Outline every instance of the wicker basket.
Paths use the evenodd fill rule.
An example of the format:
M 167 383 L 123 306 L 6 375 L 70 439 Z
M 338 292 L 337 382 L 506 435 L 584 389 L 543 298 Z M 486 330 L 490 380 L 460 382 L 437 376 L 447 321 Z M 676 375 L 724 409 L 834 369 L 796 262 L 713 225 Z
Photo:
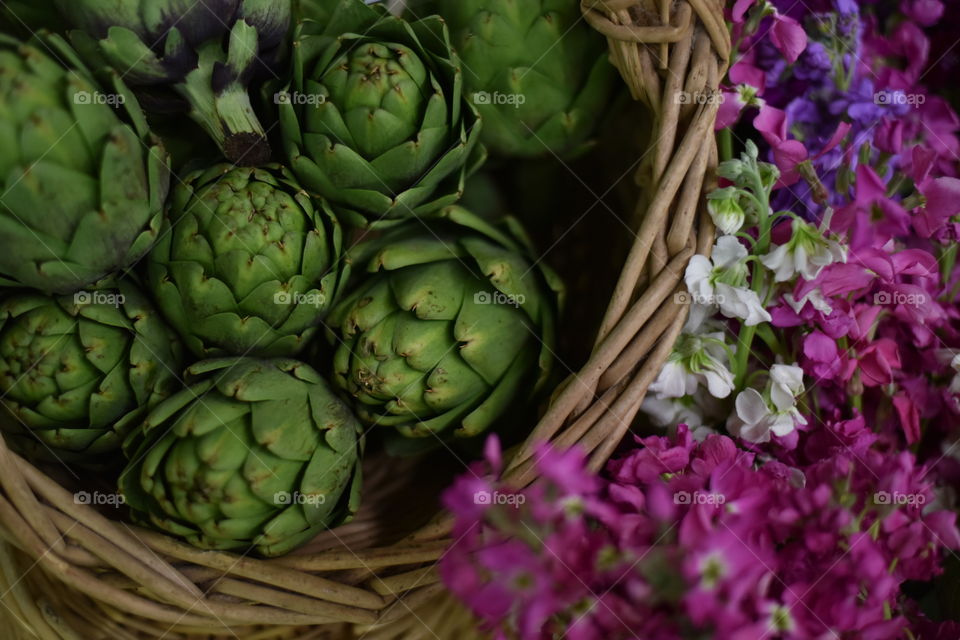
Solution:
M 420 462 L 367 460 L 366 502 L 354 522 L 326 533 L 295 555 L 269 560 L 195 549 L 169 537 L 110 520 L 89 506 L 75 503 L 69 478 L 49 478 L 0 442 L 0 538 L 0 614 L 3 637 L 108 639 L 226 637 L 250 640 L 348 638 L 360 633 L 369 638 L 471 638 L 472 634 L 454 624 L 467 618 L 444 592 L 434 565 L 449 544 L 450 521 L 443 515 L 411 513 L 410 504 L 432 504 L 423 494 L 437 495 L 456 470 L 430 462 L 430 477 L 396 468 Z M 716 97 L 731 50 L 721 0 L 582 0 L 584 19 L 608 38 L 613 60 L 641 108 L 653 115 L 652 145 L 639 161 L 635 179 L 643 195 L 633 214 L 639 227 L 587 363 L 557 391 L 545 415 L 511 461 L 507 478 L 520 487 L 535 479 L 531 443 L 548 439 L 564 447 L 577 443 L 590 452 L 592 468 L 601 467 L 628 430 L 650 385 L 669 353 L 685 321 L 685 307 L 674 302 L 687 261 L 695 253 L 708 253 L 714 232 L 702 204 L 718 157 L 713 131 L 719 100 L 679 100 L 679 95 Z M 397 477 L 421 478 L 420 486 L 398 486 Z M 430 521 L 411 532 L 411 523 Z

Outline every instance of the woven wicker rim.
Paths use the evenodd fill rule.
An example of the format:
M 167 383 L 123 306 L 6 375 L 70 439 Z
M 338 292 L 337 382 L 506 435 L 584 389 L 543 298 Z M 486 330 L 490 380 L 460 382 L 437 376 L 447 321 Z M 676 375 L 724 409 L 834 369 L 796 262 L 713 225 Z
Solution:
M 0 438 L 0 537 L 17 550 L 0 545 L 0 573 L 7 578 L 8 611 L 37 638 L 174 638 L 213 634 L 250 638 L 332 638 L 352 624 L 364 629 L 369 638 L 414 637 L 403 621 L 442 590 L 435 564 L 450 543 L 451 519 L 440 513 L 431 523 L 389 547 L 370 546 L 375 527 L 352 526 L 349 536 L 337 536 L 329 551 L 264 560 L 193 548 L 163 535 L 107 519 L 9 449 Z M 643 193 L 633 213 L 640 224 L 587 363 L 562 386 L 526 442 L 509 462 L 507 481 L 522 487 L 535 480 L 534 443 L 548 440 L 562 447 L 577 444 L 589 452 L 591 468 L 600 469 L 624 437 L 649 387 L 671 351 L 686 319 L 686 307 L 674 302 L 686 264 L 694 253 L 708 254 L 715 234 L 709 216 L 704 214 L 704 193 L 713 188 L 718 155 L 713 129 L 720 100 L 677 100 L 679 94 L 717 96 L 732 48 L 720 0 L 581 0 L 583 19 L 609 39 L 610 57 L 632 92 L 653 117 L 652 143 L 638 164 L 635 179 Z M 373 491 L 394 479 L 373 477 L 366 483 Z

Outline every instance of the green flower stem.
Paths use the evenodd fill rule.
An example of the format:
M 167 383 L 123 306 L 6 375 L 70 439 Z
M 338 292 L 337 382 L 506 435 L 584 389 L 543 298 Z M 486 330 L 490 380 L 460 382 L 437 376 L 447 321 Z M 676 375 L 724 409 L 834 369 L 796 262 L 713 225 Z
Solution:
M 756 335 L 777 355 L 786 360 L 787 356 L 786 350 L 777 338 L 770 325 L 765 324 L 763 325 L 758 325 Z
M 769 193 L 764 187 L 760 178 L 755 161 L 751 161 L 751 167 L 755 170 L 752 176 L 754 195 L 759 201 L 760 205 L 757 209 L 759 234 L 752 251 L 754 256 L 760 256 L 766 254 L 769 247 L 772 218 L 770 214 Z M 743 390 L 747 369 L 747 363 L 754 337 L 757 331 L 757 326 L 741 326 L 737 344 L 736 360 L 734 364 L 735 386 L 736 390 Z M 767 270 L 760 261 L 753 261 L 751 284 L 753 290 L 757 292 L 760 299 L 766 299 L 762 294 L 767 286 Z
M 955 242 L 946 247 L 940 259 L 942 280 L 945 286 L 949 285 L 950 275 L 951 275 L 957 260 L 958 246 Z M 947 300 L 953 300 L 956 296 L 952 296 Z
M 733 143 L 731 130 L 727 128 L 720 131 L 718 135 L 719 149 L 721 161 L 729 160 L 733 158 Z

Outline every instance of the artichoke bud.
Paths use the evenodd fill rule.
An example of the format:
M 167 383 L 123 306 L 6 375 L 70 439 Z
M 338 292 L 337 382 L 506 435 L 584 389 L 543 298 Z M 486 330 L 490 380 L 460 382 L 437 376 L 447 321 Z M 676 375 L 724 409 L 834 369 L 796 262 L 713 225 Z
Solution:
M 183 357 L 182 344 L 132 282 L 123 281 L 93 290 L 80 291 L 72 295 L 53 297 L 40 294 L 16 294 L 0 304 L 0 390 L 5 417 L 0 425 L 9 441 L 33 460 L 60 461 L 92 468 L 111 464 L 126 434 L 148 410 L 174 392 Z
M 583 20 L 579 3 L 567 0 L 437 0 L 439 12 L 449 24 L 452 41 L 463 62 L 465 88 L 484 120 L 483 142 L 493 153 L 512 157 L 573 156 L 584 150 L 608 103 L 617 78 L 614 67 L 609 63 L 606 40 Z
M 390 428 L 407 438 L 474 436 L 498 424 L 543 386 L 551 367 L 556 318 L 564 287 L 551 271 L 529 257 L 529 250 L 517 235 L 486 223 L 460 207 L 449 207 L 429 231 L 417 223 L 403 224 L 353 248 L 348 261 L 363 273 L 355 273 L 356 288 L 333 308 L 327 322 L 338 346 L 334 358 L 334 384 L 354 398 L 354 407 L 362 422 Z
M 356 226 L 386 226 L 414 216 L 431 215 L 460 198 L 464 177 L 482 161 L 483 153 L 477 144 L 481 124 L 475 108 L 464 98 L 460 62 L 450 46 L 445 24 L 436 16 L 410 23 L 388 15 L 380 5 L 366 6 L 358 0 L 318 0 L 316 12 L 328 17 L 323 23 L 305 20 L 297 28 L 292 82 L 281 94 L 287 99 L 278 101 L 282 134 L 291 168 L 307 188 L 332 202 L 344 221 Z
M 236 358 L 204 361 L 187 370 L 191 386 L 154 408 L 127 444 L 131 460 L 120 479 L 120 488 L 137 521 L 176 535 L 203 549 L 254 549 L 263 556 L 282 555 L 309 541 L 324 529 L 351 519 L 359 504 L 363 439 L 359 422 L 314 369 L 298 361 Z
M 132 0 L 120 3 L 97 0 L 58 0 L 58 6 L 69 23 L 78 29 L 70 35 L 86 50 L 94 49 L 135 88 L 151 98 L 155 105 L 185 104 L 185 110 L 211 137 L 231 162 L 251 166 L 268 162 L 272 153 L 264 131 L 250 103 L 248 86 L 274 73 L 286 55 L 286 38 L 291 18 L 291 0 Z
M 29 287 L 50 293 L 71 293 L 94 283 L 108 274 L 126 269 L 144 255 L 158 236 L 169 183 L 166 152 L 147 132 L 142 114 L 119 80 L 112 91 L 98 86 L 82 66 L 64 67 L 45 51 L 56 51 L 57 57 L 75 64 L 77 56 L 58 35 L 26 44 L 0 35 L 0 78 L 6 81 L 8 89 L 0 93 L 0 111 L 6 143 L 0 147 L 0 242 L 6 249 L 0 256 L 0 284 Z M 127 125 L 119 116 L 121 107 L 133 123 Z
M 171 229 L 148 256 L 148 280 L 164 316 L 180 332 L 189 348 L 199 357 L 250 355 L 270 357 L 294 355 L 306 346 L 336 298 L 341 285 L 341 261 L 342 233 L 339 223 L 325 202 L 311 198 L 286 169 L 276 164 L 254 169 L 221 164 L 190 174 L 174 192 L 170 209 Z

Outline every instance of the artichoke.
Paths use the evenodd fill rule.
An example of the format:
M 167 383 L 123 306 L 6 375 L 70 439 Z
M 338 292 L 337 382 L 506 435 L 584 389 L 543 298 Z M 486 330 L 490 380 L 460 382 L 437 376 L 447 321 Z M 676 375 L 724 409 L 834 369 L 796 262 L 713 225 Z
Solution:
M 311 200 L 285 168 L 275 165 L 258 168 L 237 168 L 224 164 L 190 174 L 174 191 L 170 208 L 172 231 L 163 236 L 148 258 L 148 281 L 161 310 L 197 356 L 254 355 L 268 357 L 292 356 L 302 349 L 320 325 L 323 316 L 335 297 L 340 283 L 341 228 L 325 202 Z
M 10 442 L 33 459 L 63 461 L 89 467 L 102 466 L 115 459 L 125 434 L 152 406 L 176 391 L 183 350 L 174 332 L 166 326 L 141 292 L 128 281 L 106 288 L 55 297 L 31 293 L 15 294 L 0 305 L 0 391 L 5 412 L 1 425 Z
M 271 154 L 264 130 L 251 106 L 248 87 L 255 79 L 272 74 L 286 52 L 286 44 L 291 18 L 291 0 L 57 0 L 59 8 L 69 23 L 80 30 L 72 35 L 78 46 L 109 63 L 134 87 L 143 92 L 145 102 L 157 110 L 168 110 L 185 105 L 190 116 L 206 130 L 230 161 L 240 164 L 253 165 L 268 162 Z
M 291 167 L 306 188 L 332 201 L 343 221 L 358 226 L 393 223 L 401 219 L 432 213 L 459 199 L 466 173 L 483 158 L 477 143 L 481 129 L 476 110 L 464 99 L 459 61 L 451 50 L 444 22 L 436 16 L 409 23 L 389 15 L 381 5 L 365 6 L 361 0 L 319 0 L 313 14 L 325 16 L 323 23 L 305 19 L 297 28 L 292 83 L 278 95 L 282 133 Z
M 462 60 L 465 87 L 484 120 L 483 143 L 494 153 L 507 156 L 532 157 L 548 155 L 571 156 L 582 149 L 601 118 L 616 80 L 615 68 L 608 62 L 606 39 L 582 20 L 579 3 L 573 0 L 438 0 L 440 13 L 448 22 L 452 40 Z
M 126 268 L 145 254 L 157 237 L 169 183 L 166 155 L 161 145 L 150 137 L 136 103 L 119 82 L 111 94 L 100 91 L 63 40 L 54 35 L 39 43 L 24 44 L 0 35 L 0 246 L 0 284 L 26 286 L 52 293 L 70 293 L 91 284 L 111 272 Z M 134 125 L 123 123 L 112 106 L 122 104 Z M 41 45 L 69 62 L 72 68 L 66 68 L 42 51 Z
M 182 538 L 202 549 L 255 549 L 264 556 L 279 556 L 309 541 L 322 529 L 335 526 L 353 516 L 358 506 L 361 481 L 360 460 L 363 440 L 358 421 L 312 368 L 295 360 L 216 359 L 196 364 L 187 373 L 198 377 L 190 386 L 155 408 L 147 417 L 140 432 L 127 442 L 133 457 L 120 478 L 120 488 L 136 519 Z
M 457 206 L 443 211 L 446 220 L 435 222 L 429 231 L 416 222 L 390 229 L 380 237 L 357 246 L 348 258 L 363 272 L 354 291 L 334 307 L 327 321 L 339 343 L 334 359 L 333 383 L 355 399 L 354 408 L 364 423 L 395 428 L 401 436 L 417 438 L 433 435 L 467 437 L 480 434 L 519 403 L 526 403 L 545 382 L 552 363 L 556 316 L 563 287 L 552 272 L 529 259 L 522 243 Z

